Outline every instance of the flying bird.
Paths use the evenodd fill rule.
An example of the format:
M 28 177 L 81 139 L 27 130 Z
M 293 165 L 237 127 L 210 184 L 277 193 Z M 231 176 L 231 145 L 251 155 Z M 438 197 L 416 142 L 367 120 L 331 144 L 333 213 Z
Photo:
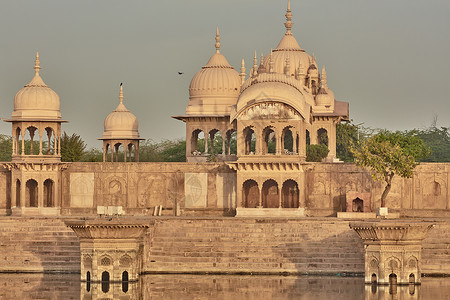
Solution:
M 184 74 L 184 72 L 178 72 L 179 76 L 180 75 Z

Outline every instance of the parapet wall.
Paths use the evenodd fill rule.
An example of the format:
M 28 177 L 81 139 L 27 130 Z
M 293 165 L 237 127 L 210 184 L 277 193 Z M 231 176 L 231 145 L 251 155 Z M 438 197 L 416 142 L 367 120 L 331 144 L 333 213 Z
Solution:
M 237 195 L 237 174 L 224 163 L 70 163 L 61 171 L 61 181 L 55 190 L 61 202 L 61 215 L 96 215 L 98 206 L 122 206 L 127 215 L 152 215 L 155 206 L 163 206 L 163 215 L 174 215 L 178 205 L 184 215 L 233 215 L 233 209 L 242 204 L 236 203 Z M 344 163 L 306 163 L 301 165 L 301 171 L 305 176 L 299 176 L 303 182 L 298 182 L 301 203 L 305 205 L 307 216 L 336 216 L 337 212 L 346 211 L 346 194 L 350 191 L 370 194 L 371 208 L 374 212 L 380 205 L 380 198 L 385 185 L 381 182 L 374 182 L 368 172 L 352 164 Z M 389 209 L 400 212 L 402 216 L 427 217 L 450 217 L 450 163 L 423 163 L 417 166 L 412 179 L 404 179 L 398 176 L 394 177 L 392 188 L 387 199 Z M 7 164 L 0 164 L 0 214 L 8 214 L 11 210 L 11 171 L 1 167 Z

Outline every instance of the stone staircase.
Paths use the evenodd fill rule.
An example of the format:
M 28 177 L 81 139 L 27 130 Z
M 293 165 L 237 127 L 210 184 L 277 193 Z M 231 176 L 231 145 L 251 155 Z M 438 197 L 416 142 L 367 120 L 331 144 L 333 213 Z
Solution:
M 66 227 L 62 219 L 48 218 L 0 217 L 0 272 L 62 272 L 67 273 L 80 271 L 80 251 L 78 239 L 71 229 Z
M 315 274 L 364 273 L 364 263 L 363 244 L 355 232 L 350 229 L 347 221 L 323 219 L 318 220 L 280 219 L 250 219 L 222 218 L 220 219 L 168 219 L 157 221 L 151 238 L 147 243 L 145 271 L 149 273 L 183 273 L 254 273 L 265 274 L 285 272 L 290 273 Z
M 422 247 L 422 273 L 435 274 L 450 274 L 450 222 L 443 223 L 441 222 L 437 222 L 435 227 L 430 232 L 429 236 L 423 240 Z

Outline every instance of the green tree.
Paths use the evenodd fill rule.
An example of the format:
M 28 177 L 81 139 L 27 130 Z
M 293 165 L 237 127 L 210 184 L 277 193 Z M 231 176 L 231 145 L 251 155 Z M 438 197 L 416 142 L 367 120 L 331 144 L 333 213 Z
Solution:
M 61 160 L 65 162 L 71 162 L 80 161 L 83 156 L 86 146 L 85 142 L 81 138 L 78 134 L 74 133 L 70 137 L 65 131 L 61 137 Z
M 185 162 L 186 160 L 186 141 L 182 139 L 177 139 L 179 140 L 166 140 L 161 142 L 160 145 L 161 148 L 160 153 L 163 162 Z
M 430 148 L 431 152 L 430 156 L 426 158 L 421 160 L 425 162 L 450 162 L 450 128 L 445 127 L 436 128 L 435 124 L 430 127 L 426 129 L 419 130 L 415 130 L 412 132 L 423 140 L 426 146 Z
M 364 141 L 359 147 L 353 148 L 353 154 L 355 158 L 356 165 L 369 168 L 371 171 L 371 175 L 374 180 L 384 181 L 386 185 L 381 197 L 381 206 L 385 207 L 386 204 L 385 200 L 391 188 L 392 180 L 396 174 L 404 178 L 412 178 L 413 170 L 417 164 L 416 161 L 428 156 L 430 152 L 423 142 L 418 136 L 403 132 L 391 132 L 383 130 Z
M 103 160 L 103 152 L 100 150 L 95 148 L 91 148 L 90 150 L 84 152 L 80 159 L 80 161 L 85 162 L 102 162 Z
M 306 161 L 311 162 L 321 162 L 328 155 L 329 151 L 328 147 L 327 146 L 323 144 L 319 144 L 315 145 L 314 144 L 312 145 L 307 145 L 306 148 Z
M 342 161 L 347 162 L 353 162 L 354 158 L 352 150 L 352 147 L 358 144 L 358 140 L 359 136 L 358 131 L 358 127 L 350 122 L 340 123 L 336 125 L 336 154 L 338 158 Z
M 12 149 L 12 137 L 7 135 L 0 134 L 0 161 L 11 161 Z

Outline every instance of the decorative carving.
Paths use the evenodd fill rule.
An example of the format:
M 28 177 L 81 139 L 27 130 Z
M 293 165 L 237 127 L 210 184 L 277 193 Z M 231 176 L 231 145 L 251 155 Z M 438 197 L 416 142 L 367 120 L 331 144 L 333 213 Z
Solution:
M 265 103 L 260 103 L 252 106 L 242 113 L 239 118 L 241 120 L 269 119 L 294 119 L 298 120 L 301 119 L 300 115 L 291 107 L 285 104 L 272 102 L 263 102 Z

